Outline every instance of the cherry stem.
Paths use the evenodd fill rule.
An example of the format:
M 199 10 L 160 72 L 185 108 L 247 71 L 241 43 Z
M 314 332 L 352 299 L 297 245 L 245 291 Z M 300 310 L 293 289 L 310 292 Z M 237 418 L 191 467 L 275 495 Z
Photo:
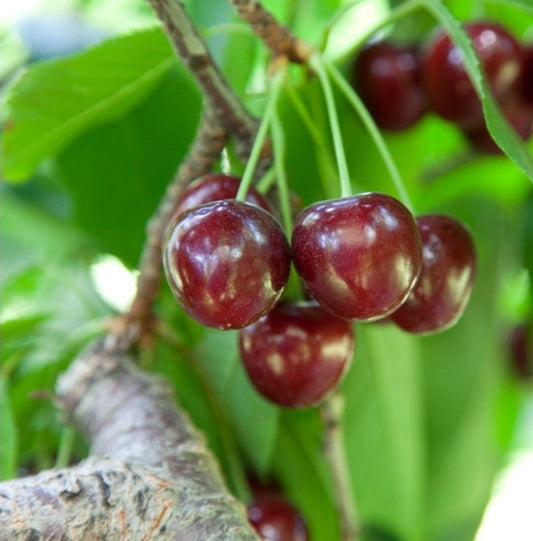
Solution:
M 54 467 L 56 469 L 62 469 L 68 467 L 71 459 L 74 440 L 76 433 L 76 431 L 74 427 L 70 425 L 67 425 L 62 428 L 59 446 Z
M 283 81 L 283 73 L 279 71 L 274 74 L 271 80 L 267 95 L 267 101 L 265 111 L 255 138 L 241 181 L 235 200 L 244 201 L 248 190 L 253 180 L 254 173 L 261 156 L 270 126 Z
M 336 67 L 325 59 L 321 59 L 332 79 L 358 114 L 374 142 L 381 156 L 394 184 L 399 197 L 403 204 L 413 213 L 413 207 L 405 186 L 395 162 L 378 128 L 370 114 L 361 100 Z
M 352 193 L 349 173 L 345 154 L 342 139 L 342 135 L 339 122 L 332 88 L 324 64 L 324 60 L 319 54 L 315 54 L 310 58 L 309 65 L 317 74 L 324 93 L 325 101 L 329 119 L 339 174 L 341 189 L 341 197 L 349 197 Z
M 344 399 L 340 393 L 336 392 L 324 400 L 320 407 L 323 424 L 323 452 L 333 478 L 336 504 L 340 522 L 341 536 L 342 541 L 354 541 L 359 535 L 359 522 L 356 509 L 348 464 L 342 427 L 342 420 L 344 409 Z
M 276 180 L 276 171 L 274 166 L 271 166 L 257 183 L 256 186 L 257 191 L 262 194 L 266 194 L 272 187 Z
M 318 128 L 316 124 L 307 110 L 304 104 L 292 86 L 287 86 L 286 90 L 289 97 L 292 101 L 296 111 L 302 120 L 316 146 L 317 154 L 323 156 L 325 167 L 328 171 L 330 179 L 336 172 L 335 166 L 330 153 L 326 151 L 327 145 L 322 133 Z M 326 192 L 326 189 L 328 182 L 323 186 Z
M 274 165 L 280 205 L 285 234 L 290 238 L 292 231 L 292 217 L 287 179 L 285 168 L 285 160 L 286 148 L 285 135 L 278 111 L 275 107 L 272 118 L 272 123 L 271 127 L 274 158 Z

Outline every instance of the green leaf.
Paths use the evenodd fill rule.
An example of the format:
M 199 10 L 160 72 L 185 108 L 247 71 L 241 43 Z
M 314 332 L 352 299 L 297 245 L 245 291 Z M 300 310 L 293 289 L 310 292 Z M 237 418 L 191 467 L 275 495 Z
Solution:
M 15 477 L 16 469 L 17 465 L 18 433 L 9 392 L 8 384 L 4 377 L 0 375 L 0 432 L 2 436 L 2 444 L 0 448 L 0 479 L 5 480 Z
M 339 532 L 337 512 L 333 495 L 333 489 L 330 475 L 322 453 L 322 423 L 317 408 L 302 410 L 286 410 L 282 411 L 278 436 L 272 463 L 272 471 L 280 482 L 284 492 L 303 514 L 309 528 L 310 538 L 314 541 L 328 541 L 339 539 Z
M 430 539 L 456 539 L 454 533 L 461 524 L 466 531 L 459 539 L 472 539 L 489 497 L 498 462 L 500 448 L 496 438 L 495 414 L 501 394 L 501 336 L 501 324 L 496 312 L 496 298 L 503 281 L 501 273 L 505 266 L 505 254 L 517 240 L 515 220 L 495 204 L 489 204 L 485 201 L 472 202 L 447 209 L 449 213 L 472 225 L 478 257 L 478 273 L 470 302 L 460 321 L 454 328 L 440 334 L 424 338 L 420 342 L 423 362 L 427 428 L 428 469 L 427 515 Z
M 97 238 L 102 250 L 117 256 L 130 266 L 137 264 L 145 236 L 145 225 L 152 214 L 187 150 L 196 130 L 200 108 L 199 95 L 190 78 L 180 69 L 175 68 L 169 71 L 158 86 L 145 101 L 119 120 L 87 131 L 60 154 L 57 162 L 60 178 L 73 199 L 75 219 L 79 226 Z
M 464 65 L 473 85 L 481 99 L 489 131 L 493 138 L 504 151 L 533 182 L 533 159 L 515 132 L 503 116 L 491 93 L 489 86 L 481 71 L 478 59 L 473 49 L 470 39 L 459 23 L 446 8 L 441 0 L 420 0 L 425 7 L 437 18 L 458 48 L 462 51 Z
M 425 453 L 421 367 L 417 340 L 392 326 L 376 324 L 357 327 L 357 344 L 352 366 L 343 385 L 343 392 L 346 399 L 344 428 L 353 486 L 359 513 L 365 524 L 378 525 L 396 534 L 402 539 L 416 540 L 424 538 L 425 518 L 426 514 L 424 498 L 425 488 Z
M 484 0 L 489 3 L 500 4 L 512 7 L 533 15 L 533 6 L 530 0 Z
M 217 397 L 231 424 L 240 445 L 255 471 L 261 474 L 266 472 L 271 462 L 277 433 L 279 417 L 279 409 L 261 397 L 251 385 L 239 360 L 237 348 L 237 336 L 235 332 L 206 329 L 202 343 L 195 349 L 195 356 L 202 367 Z
M 4 130 L 1 151 L 3 176 L 8 180 L 19 181 L 29 177 L 42 159 L 55 154 L 85 131 L 103 122 L 117 119 L 143 100 L 176 62 L 167 39 L 160 29 L 152 29 L 111 40 L 88 51 L 70 58 L 43 62 L 30 67 L 15 83 L 11 89 L 8 103 L 10 111 Z

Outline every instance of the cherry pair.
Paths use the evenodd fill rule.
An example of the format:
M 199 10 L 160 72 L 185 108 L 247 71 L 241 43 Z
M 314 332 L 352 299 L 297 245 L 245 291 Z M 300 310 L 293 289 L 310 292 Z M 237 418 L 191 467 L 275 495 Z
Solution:
M 447 34 L 440 30 L 423 50 L 416 47 L 398 47 L 386 42 L 371 44 L 359 54 L 354 63 L 354 84 L 378 125 L 384 129 L 397 130 L 406 128 L 417 122 L 427 110 L 432 110 L 443 118 L 458 125 L 468 139 L 481 151 L 493 153 L 500 152 L 486 129 L 481 103 L 464 67 L 462 51 L 456 47 Z M 507 30 L 498 24 L 486 22 L 472 22 L 465 24 L 464 29 L 469 36 L 493 95 L 516 132 L 525 141 L 531 136 L 533 129 L 533 46 L 521 46 Z

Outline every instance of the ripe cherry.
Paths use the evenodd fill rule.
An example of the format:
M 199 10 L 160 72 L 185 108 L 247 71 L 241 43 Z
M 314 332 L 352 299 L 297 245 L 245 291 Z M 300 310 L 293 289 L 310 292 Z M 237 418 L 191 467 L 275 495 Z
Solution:
M 457 220 L 445 215 L 426 215 L 418 218 L 423 250 L 423 263 L 422 270 L 414 289 L 400 308 L 389 317 L 405 331 L 421 334 L 442 331 L 454 325 L 463 313 L 469 299 L 476 271 L 476 256 L 474 244 L 471 235 Z
M 312 297 L 341 317 L 367 321 L 385 317 L 399 307 L 413 288 L 421 268 L 422 260 L 420 238 L 416 221 L 407 208 L 393 197 L 377 193 L 367 193 L 356 196 L 316 203 L 305 208 L 295 222 L 292 238 L 293 259 L 295 267 Z
M 261 208 L 244 202 L 233 200 L 223 200 L 196 207 L 181 214 L 170 224 L 163 248 L 163 262 L 168 282 L 178 302 L 188 314 L 205 325 L 225 329 L 242 328 L 256 320 L 273 307 L 281 295 L 288 279 L 290 267 L 290 248 L 281 227 L 273 217 Z
M 522 50 L 523 58 L 523 66 L 522 89 L 522 98 L 529 106 L 533 107 L 533 42 L 528 45 L 524 46 Z
M 178 201 L 174 214 L 176 216 L 187 210 L 201 205 L 219 200 L 232 199 L 236 197 L 241 181 L 239 177 L 218 173 L 213 173 L 200 177 L 188 186 Z M 266 199 L 254 188 L 251 186 L 246 195 L 246 202 L 256 205 L 272 213 L 272 209 Z
M 440 32 L 427 48 L 422 67 L 423 80 L 431 108 L 442 117 L 459 125 L 464 128 L 472 128 L 481 124 L 483 120 L 481 103 L 464 68 L 462 52 L 444 32 Z M 473 47 L 479 59 L 486 78 L 497 101 L 502 105 L 515 99 L 520 94 L 522 57 L 521 48 L 514 38 L 503 28 L 496 24 L 484 22 L 466 24 L 464 29 L 471 38 Z
M 355 339 L 351 323 L 345 319 L 341 319 L 314 303 L 280 303 L 267 314 L 254 323 L 240 331 L 239 336 L 240 355 L 251 382 L 262 395 L 274 403 L 286 407 L 308 407 L 317 404 L 337 385 L 349 365 L 353 355 Z
M 511 331 L 508 342 L 509 355 L 512 368 L 517 377 L 522 380 L 527 381 L 533 378 L 533 344 L 530 339 L 533 335 L 533 327 L 524 322 L 515 326 Z
M 256 531 L 264 540 L 271 541 L 308 541 L 308 534 L 305 522 L 299 512 L 294 506 L 282 499 L 264 499 L 266 500 L 257 501 L 248 506 L 248 519 Z
M 363 50 L 356 58 L 353 69 L 354 85 L 359 94 L 378 126 L 387 130 L 395 130 L 404 129 L 412 125 L 423 116 L 426 109 L 426 99 L 420 83 L 420 57 L 418 49 L 413 47 L 407 48 L 396 47 L 389 43 L 381 42 L 370 45 Z

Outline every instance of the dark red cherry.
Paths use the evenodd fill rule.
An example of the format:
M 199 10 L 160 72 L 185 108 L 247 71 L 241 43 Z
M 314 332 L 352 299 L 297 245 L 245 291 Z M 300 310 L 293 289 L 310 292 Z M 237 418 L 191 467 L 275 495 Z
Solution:
M 517 377 L 523 380 L 528 380 L 533 378 L 533 349 L 531 339 L 533 335 L 533 328 L 526 323 L 522 323 L 515 326 L 510 333 L 508 345 L 509 349 L 509 355 L 512 367 Z
M 471 128 L 479 125 L 484 121 L 481 103 L 464 68 L 462 53 L 444 32 L 440 32 L 428 46 L 422 66 L 423 81 L 431 108 L 442 117 L 465 128 Z M 520 92 L 522 64 L 522 51 L 515 39 L 501 26 L 493 23 L 478 22 L 466 24 L 464 28 L 471 40 L 493 94 L 500 104 L 504 104 L 518 97 Z
M 163 249 L 163 262 L 168 282 L 178 302 L 188 314 L 205 325 L 223 329 L 242 328 L 256 320 L 272 308 L 281 295 L 288 279 L 290 267 L 290 248 L 287 240 L 277 221 L 263 209 L 244 202 L 233 200 L 223 200 L 196 207 L 181 214 L 170 224 Z
M 454 325 L 463 313 L 469 299 L 476 271 L 476 256 L 474 244 L 471 235 L 457 220 L 445 215 L 426 215 L 418 218 L 423 250 L 423 262 L 422 271 L 414 289 L 400 308 L 390 316 L 391 320 L 406 331 L 419 334 L 442 331 Z
M 189 185 L 180 198 L 176 206 L 174 217 L 185 211 L 200 205 L 220 200 L 229 199 L 234 199 L 237 194 L 241 180 L 239 177 L 218 173 L 212 173 L 199 178 Z M 254 188 L 251 186 L 246 195 L 246 202 L 256 205 L 272 213 L 272 209 L 266 199 Z
M 248 517 L 249 521 L 257 532 L 264 540 L 271 541 L 308 541 L 308 535 L 306 526 L 302 517 L 298 511 L 294 506 L 282 499 L 272 499 L 255 502 L 248 506 Z
M 295 222 L 292 238 L 293 259 L 295 267 L 312 297 L 341 317 L 366 321 L 382 318 L 396 310 L 411 291 L 420 271 L 422 262 L 420 238 L 416 221 L 407 208 L 393 197 L 377 193 L 367 193 L 352 197 L 316 203 L 304 209 Z
M 251 382 L 262 395 L 272 402 L 285 407 L 309 407 L 318 403 L 337 385 L 348 366 L 353 355 L 355 339 L 351 323 L 345 319 L 341 319 L 314 303 L 280 303 L 253 324 L 241 330 L 239 334 L 240 355 Z
M 532 43 L 522 48 L 523 58 L 522 95 L 522 99 L 533 108 L 533 43 Z
M 516 102 L 504 107 L 503 112 L 511 126 L 522 141 L 527 141 L 533 133 L 533 106 L 526 105 L 522 102 Z M 498 155 L 504 154 L 503 152 L 493 139 L 484 123 L 475 129 L 469 130 L 464 130 L 465 135 L 475 149 L 483 153 Z
M 356 58 L 353 69 L 354 85 L 364 103 L 378 126 L 387 130 L 395 130 L 404 129 L 412 125 L 423 116 L 426 109 L 426 98 L 420 84 L 420 57 L 418 49 L 414 47 L 406 48 L 396 47 L 389 43 L 381 42 L 366 47 Z

